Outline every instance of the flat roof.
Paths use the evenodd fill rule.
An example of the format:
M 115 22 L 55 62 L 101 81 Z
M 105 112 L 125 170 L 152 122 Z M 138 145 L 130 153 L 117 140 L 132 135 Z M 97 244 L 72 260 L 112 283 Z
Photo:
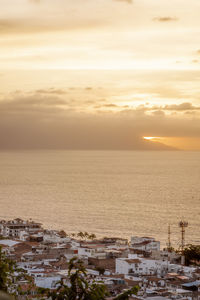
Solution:
M 11 247 L 15 245 L 21 243 L 16 241 L 10 240 L 0 240 L 0 245 L 3 245 Z

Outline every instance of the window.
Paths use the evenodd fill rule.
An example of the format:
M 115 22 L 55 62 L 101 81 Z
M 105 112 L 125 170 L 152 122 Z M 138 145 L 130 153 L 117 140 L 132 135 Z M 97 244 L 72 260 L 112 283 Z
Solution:
M 133 269 L 132 268 L 128 270 L 129 273 L 133 273 Z

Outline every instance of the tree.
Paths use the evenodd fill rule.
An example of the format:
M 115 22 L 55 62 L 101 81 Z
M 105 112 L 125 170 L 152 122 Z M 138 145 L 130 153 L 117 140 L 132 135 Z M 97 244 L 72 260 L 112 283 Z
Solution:
M 33 280 L 31 276 L 27 275 L 26 271 L 17 267 L 15 262 L 7 258 L 5 254 L 2 251 L 1 246 L 0 249 L 0 299 L 16 299 L 17 295 L 24 295 L 24 292 L 22 292 L 21 288 L 18 284 L 16 287 L 16 283 L 23 279 L 24 280 L 29 281 L 30 285 L 30 289 L 31 288 Z M 13 296 L 7 295 L 7 293 Z M 13 273 L 16 272 L 15 274 Z
M 92 233 L 93 234 L 91 234 L 87 237 L 92 240 L 96 239 L 96 235 Z
M 70 284 L 70 286 L 63 284 L 63 280 L 61 283 L 56 292 L 51 293 L 51 296 L 53 300 L 60 300 L 64 299 L 71 300 L 78 300 L 76 299 L 85 300 L 102 300 L 104 299 L 107 292 L 105 286 L 102 284 L 98 284 L 94 282 L 90 284 L 87 279 L 87 276 L 85 268 L 82 262 L 82 261 L 75 257 L 70 260 L 69 265 L 68 273 Z
M 103 283 L 98 283 L 94 281 L 90 282 L 87 275 L 85 268 L 82 261 L 76 257 L 75 257 L 70 260 L 68 273 L 69 279 L 69 285 L 65 285 L 62 280 L 56 291 L 49 294 L 53 300 L 105 300 L 109 294 L 106 287 Z M 139 287 L 135 287 L 122 294 L 115 298 L 117 300 L 128 300 L 128 297 L 133 294 L 137 294 Z
M 84 237 L 87 241 L 87 238 L 89 238 L 89 236 L 88 232 L 84 232 Z
M 137 295 L 138 291 L 139 291 L 139 287 L 137 286 L 135 286 L 130 289 L 122 293 L 113 299 L 116 300 L 128 300 L 130 296 L 134 295 L 132 294 Z
M 0 290 L 2 291 L 6 291 L 7 293 L 8 288 L 11 284 L 12 282 L 12 278 L 11 276 L 14 271 L 14 262 L 8 259 L 2 251 L 2 249 L 0 246 Z
M 197 265 L 199 265 L 200 263 L 200 245 L 194 245 L 190 244 L 186 246 L 183 251 L 183 255 L 185 256 L 185 264 L 188 265 L 192 264 Z
M 67 236 L 66 232 L 64 230 L 60 230 L 59 234 L 61 238 L 66 238 Z
M 79 232 L 77 235 L 78 238 L 79 236 L 82 240 L 84 237 L 84 233 L 83 232 Z

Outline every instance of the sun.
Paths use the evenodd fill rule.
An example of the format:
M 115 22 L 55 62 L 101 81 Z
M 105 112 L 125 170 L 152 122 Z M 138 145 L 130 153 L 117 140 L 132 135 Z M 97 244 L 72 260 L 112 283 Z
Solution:
M 158 137 L 143 137 L 143 139 L 148 140 L 158 140 L 162 138 Z

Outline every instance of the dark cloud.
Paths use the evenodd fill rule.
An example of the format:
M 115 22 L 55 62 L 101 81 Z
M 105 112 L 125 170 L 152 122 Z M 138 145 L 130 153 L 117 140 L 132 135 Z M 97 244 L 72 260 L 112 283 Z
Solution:
M 189 111 L 194 110 L 192 111 L 199 110 L 200 110 L 200 106 L 196 106 L 192 105 L 193 104 L 189 102 L 185 102 L 183 103 L 182 103 L 178 105 L 175 104 L 171 105 L 167 105 L 162 108 L 164 110 L 180 111 Z
M 127 105 L 119 105 L 111 103 L 107 103 L 105 104 L 99 104 L 94 106 L 95 109 L 108 109 L 106 108 L 110 109 L 109 108 L 113 109 L 117 109 L 122 112 L 125 110 L 129 109 L 130 107 Z M 96 102 L 99 103 L 99 102 L 100 101 Z
M 164 17 L 157 17 L 153 18 L 154 21 L 163 22 L 169 22 L 178 21 L 178 18 L 174 17 L 171 17 L 168 16 Z
M 175 104 L 160 106 L 155 105 L 153 106 L 147 106 L 141 105 L 136 108 L 137 111 L 151 112 L 152 110 L 154 113 L 155 114 L 159 114 L 164 113 L 164 111 L 173 111 L 177 112 L 188 111 L 196 111 L 200 110 L 200 106 L 195 106 L 191 103 L 189 102 L 185 102 L 180 104 Z
M 111 104 L 105 104 L 104 107 L 115 108 L 119 108 L 119 106 L 115 104 L 109 103 Z
M 42 89 L 36 90 L 36 93 L 43 94 L 51 94 L 62 95 L 67 94 L 67 91 L 62 89 L 48 88 L 50 89 Z

